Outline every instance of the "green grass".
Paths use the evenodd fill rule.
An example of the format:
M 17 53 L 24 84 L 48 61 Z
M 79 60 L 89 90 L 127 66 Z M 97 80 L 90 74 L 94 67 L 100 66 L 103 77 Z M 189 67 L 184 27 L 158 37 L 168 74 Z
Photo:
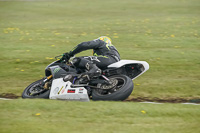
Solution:
M 65 1 L 59 0 L 57 1 L 0 1 L 0 49 L 1 47 L 0 60 L 1 65 L 0 90 L 1 93 L 13 93 L 20 95 L 25 87 L 30 83 L 44 76 L 44 68 L 53 61 L 51 58 L 68 51 L 81 42 L 92 40 L 102 35 L 106 35 L 112 38 L 114 44 L 120 52 L 122 59 L 145 60 L 150 64 L 150 70 L 134 81 L 136 85 L 133 96 L 140 97 L 185 97 L 190 98 L 195 97 L 200 98 L 200 91 L 199 87 L 200 81 L 199 71 L 200 65 L 200 47 L 199 43 L 200 39 L 200 32 L 199 28 L 200 22 L 200 2 L 197 0 L 187 1 L 173 0 L 167 1 L 163 0 L 157 1 L 126 0 L 122 1 L 118 0 L 100 1 L 97 0 L 93 1 L 88 0 L 84 1 L 75 0 L 73 1 Z M 77 55 L 91 55 L 91 50 Z
M 26 86 L 44 76 L 44 70 L 47 65 L 52 62 L 54 57 L 68 51 L 81 42 L 92 40 L 100 36 L 105 35 L 111 37 L 114 44 L 120 52 L 122 59 L 139 60 L 146 60 L 150 65 L 150 69 L 140 77 L 133 81 L 136 85 L 131 97 L 168 98 L 200 98 L 200 76 L 199 72 L 200 64 L 200 32 L 199 28 L 200 24 L 200 4 L 199 0 L 124 0 L 63 0 L 58 0 L 54 1 L 48 0 L 19 1 L 15 0 L 11 1 L 0 1 L 0 89 L 0 93 L 13 93 L 20 96 Z M 167 104 L 157 105 L 137 103 L 121 102 L 68 102 L 48 100 L 25 100 L 20 99 L 9 101 L 0 101 L 0 132 L 84 132 L 131 132 L 147 133 L 164 132 L 185 133 L 199 133 L 199 106 L 175 104 Z M 87 55 L 91 55 L 92 51 L 86 51 L 76 56 Z M 36 116 L 35 113 L 40 113 L 40 116 Z M 144 110 L 146 113 L 140 113 Z
M 140 133 L 154 133 L 158 132 L 167 133 L 192 133 L 190 132 L 197 133 L 200 131 L 199 125 L 200 119 L 199 106 L 192 105 L 172 104 L 148 104 L 144 103 L 122 102 L 72 102 L 49 100 L 24 100 L 20 99 L 18 100 L 0 101 L 0 109 L 1 107 L 0 116 L 0 125 L 1 133 L 14 132 L 23 132 L 34 133 L 39 132 L 46 133 L 53 132 L 51 133 L 58 132 L 62 133 L 67 132 L 72 132 L 91 133 L 96 132 L 103 133 L 101 132 L 110 133 L 133 133 L 131 132 Z

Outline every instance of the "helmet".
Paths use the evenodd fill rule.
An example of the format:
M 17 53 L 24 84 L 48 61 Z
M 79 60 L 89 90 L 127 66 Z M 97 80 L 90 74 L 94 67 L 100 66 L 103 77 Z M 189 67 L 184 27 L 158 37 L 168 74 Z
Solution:
M 112 44 L 111 41 L 112 40 L 108 37 L 106 36 L 102 36 L 97 39 L 99 39 L 105 42 L 110 45 Z

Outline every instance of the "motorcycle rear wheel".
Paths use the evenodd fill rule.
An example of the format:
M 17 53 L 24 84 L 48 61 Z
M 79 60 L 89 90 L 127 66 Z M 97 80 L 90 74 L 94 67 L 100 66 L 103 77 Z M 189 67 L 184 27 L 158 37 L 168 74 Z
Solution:
M 36 81 L 31 84 L 26 88 L 25 89 L 22 94 L 22 98 L 32 98 L 30 99 L 35 98 L 40 98 L 49 99 L 50 91 L 51 90 L 45 90 L 40 93 L 36 95 L 31 95 L 31 89 L 33 89 L 33 87 L 39 85 L 39 83 L 43 81 L 43 79 L 39 79 L 41 80 Z
M 122 101 L 126 99 L 131 94 L 133 90 L 133 86 L 134 87 L 132 79 L 131 80 L 128 76 L 124 75 L 115 75 L 107 78 L 111 79 L 113 78 L 118 80 L 118 82 L 116 86 L 115 87 L 115 88 L 107 90 L 99 89 L 94 89 L 92 92 L 92 100 L 98 101 L 97 100 L 115 101 Z

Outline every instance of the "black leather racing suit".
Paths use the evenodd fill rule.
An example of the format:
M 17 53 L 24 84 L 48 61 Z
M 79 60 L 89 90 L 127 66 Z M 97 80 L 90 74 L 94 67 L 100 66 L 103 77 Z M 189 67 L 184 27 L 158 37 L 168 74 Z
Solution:
M 79 57 L 75 58 L 74 64 L 76 67 L 85 68 L 86 63 L 91 62 L 95 64 L 101 69 L 106 69 L 107 67 L 107 66 L 120 60 L 120 56 L 117 50 L 112 44 L 108 44 L 105 42 L 99 39 L 96 39 L 96 40 L 85 42 L 83 42 L 79 44 L 70 51 L 69 54 L 70 56 L 74 56 L 76 54 L 89 49 L 93 49 L 93 56 L 89 56 Z

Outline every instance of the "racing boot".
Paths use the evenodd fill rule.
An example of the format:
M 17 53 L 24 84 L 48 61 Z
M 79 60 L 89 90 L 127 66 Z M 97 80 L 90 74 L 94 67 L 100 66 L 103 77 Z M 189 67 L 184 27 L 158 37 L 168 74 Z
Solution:
M 90 62 L 88 62 L 88 64 L 87 62 L 85 66 L 88 71 L 89 72 L 87 72 L 89 77 L 91 78 L 95 78 L 101 75 L 101 69 L 100 69 L 96 66 L 97 65 Z

